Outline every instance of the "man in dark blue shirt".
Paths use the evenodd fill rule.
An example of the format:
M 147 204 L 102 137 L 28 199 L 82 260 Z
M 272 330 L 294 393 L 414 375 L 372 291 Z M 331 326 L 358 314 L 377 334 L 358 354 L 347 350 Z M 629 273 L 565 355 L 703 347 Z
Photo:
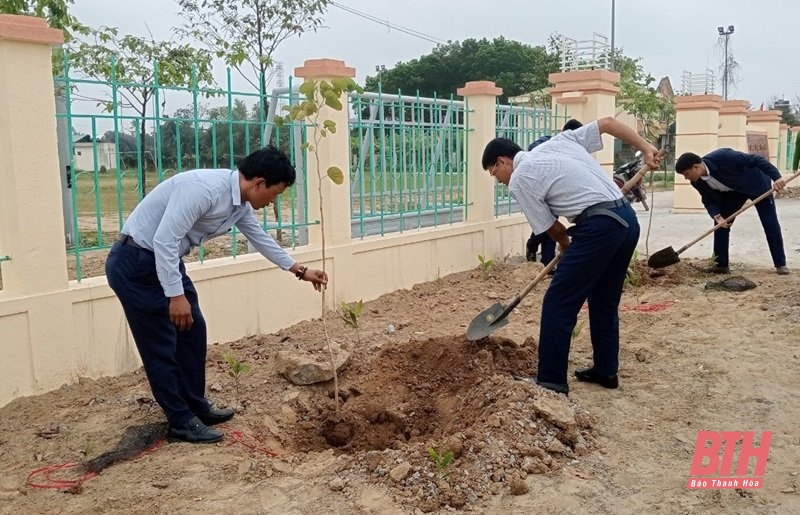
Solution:
M 741 152 L 728 148 L 721 148 L 702 157 L 690 152 L 682 154 L 678 159 L 675 166 L 676 172 L 683 175 L 701 195 L 701 199 L 709 215 L 714 219 L 715 225 L 721 222 L 741 208 L 748 199 L 752 200 L 770 190 L 781 191 L 785 186 L 785 182 L 777 168 L 761 156 Z M 756 204 L 756 209 L 766 236 L 767 242 L 776 271 L 779 275 L 788 275 L 790 271 L 787 266 L 780 225 L 778 220 L 774 196 L 770 196 Z M 714 232 L 714 254 L 717 264 L 707 271 L 724 274 L 729 273 L 729 238 L 732 221 Z

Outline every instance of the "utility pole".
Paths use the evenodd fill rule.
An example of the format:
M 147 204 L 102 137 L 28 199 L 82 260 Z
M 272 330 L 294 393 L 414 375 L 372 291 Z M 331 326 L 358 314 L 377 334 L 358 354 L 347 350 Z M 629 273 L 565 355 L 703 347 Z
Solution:
M 615 72 L 615 0 L 612 0 L 611 7 L 611 50 L 610 69 Z
M 728 87 L 730 79 L 729 53 L 728 50 L 728 42 L 730 35 L 734 33 L 734 25 L 728 25 L 727 30 L 721 26 L 717 27 L 718 34 L 724 38 L 724 56 L 723 79 L 723 99 L 727 101 L 728 99 Z

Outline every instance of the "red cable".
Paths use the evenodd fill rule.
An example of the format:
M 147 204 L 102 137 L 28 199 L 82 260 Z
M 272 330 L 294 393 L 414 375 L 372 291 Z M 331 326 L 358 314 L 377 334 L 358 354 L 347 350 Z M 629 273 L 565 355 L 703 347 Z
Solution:
M 97 476 L 98 472 L 86 472 L 77 479 L 64 479 L 50 477 L 53 472 L 76 468 L 81 464 L 77 463 L 66 463 L 64 464 L 50 465 L 36 469 L 29 474 L 26 479 L 26 485 L 33 488 L 66 490 L 70 490 L 79 487 L 85 482 Z M 229 429 L 230 444 L 238 443 L 252 451 L 261 453 L 271 457 L 278 457 L 278 453 L 258 444 L 264 444 L 263 440 L 254 434 L 248 434 L 236 429 Z M 155 452 L 165 443 L 166 439 L 160 439 L 131 460 L 136 461 Z M 244 440 L 249 437 L 259 443 L 253 444 Z M 39 482 L 34 481 L 37 476 L 42 476 L 45 481 Z

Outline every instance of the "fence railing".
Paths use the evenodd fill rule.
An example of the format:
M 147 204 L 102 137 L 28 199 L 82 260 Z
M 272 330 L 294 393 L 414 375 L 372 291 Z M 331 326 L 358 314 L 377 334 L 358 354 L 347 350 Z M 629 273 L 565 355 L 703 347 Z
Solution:
M 569 119 L 566 109 L 559 110 L 557 106 L 554 110 L 542 108 L 508 105 L 502 105 L 498 103 L 496 107 L 496 136 L 513 140 L 525 150 L 530 144 L 541 136 L 557 134 Z M 509 194 L 508 189 L 505 185 L 497 183 L 495 187 L 495 216 L 508 215 L 519 211 L 519 207 Z
M 152 82 L 132 83 L 115 80 L 116 63 L 111 63 L 112 74 L 111 81 L 72 76 L 68 58 L 65 54 L 64 74 L 55 80 L 57 95 L 62 96 L 66 107 L 57 117 L 65 119 L 67 130 L 59 132 L 59 139 L 66 142 L 67 154 L 60 165 L 67 171 L 67 198 L 71 199 L 71 225 L 75 233 L 67 252 L 74 260 L 74 277 L 80 280 L 85 274 L 83 259 L 89 253 L 110 248 L 126 218 L 146 193 L 166 178 L 191 168 L 235 168 L 237 160 L 270 142 L 287 151 L 295 163 L 304 163 L 300 146 L 294 144 L 295 140 L 304 138 L 304 128 L 298 126 L 292 131 L 276 131 L 269 138 L 264 128 L 271 125 L 264 108 L 276 95 L 259 92 L 233 91 L 229 69 L 225 88 L 202 87 L 193 71 L 190 86 L 178 87 L 159 85 L 156 65 Z M 260 214 L 262 226 L 277 235 L 284 245 L 293 246 L 303 243 L 303 228 L 311 223 L 299 198 L 305 197 L 305 192 L 292 188 L 280 196 L 269 214 L 265 208 Z M 201 248 L 191 259 L 236 255 L 245 250 L 244 240 L 234 227 L 229 238 L 216 240 L 209 246 Z M 184 105 L 167 115 L 165 106 L 168 102 Z M 290 102 L 290 98 L 277 95 L 277 101 Z M 304 175 L 305 169 L 301 165 L 297 172 Z
M 88 275 L 102 274 L 103 253 L 116 239 L 128 215 L 149 190 L 170 176 L 194 168 L 235 168 L 239 159 L 270 142 L 288 152 L 298 171 L 298 183 L 281 196 L 273 209 L 260 212 L 262 225 L 288 247 L 308 243 L 307 226 L 319 222 L 308 217 L 306 178 L 308 127 L 301 122 L 275 127 L 274 120 L 283 107 L 299 102 L 298 86 L 289 77 L 289 86 L 268 92 L 232 90 L 230 69 L 224 89 L 199 85 L 194 72 L 189 85 L 180 87 L 160 85 L 157 66 L 152 81 L 144 83 L 120 82 L 113 73 L 110 81 L 72 75 L 66 55 L 63 76 L 56 78 L 56 89 L 63 98 L 64 107 L 57 115 L 64 129 L 58 134 L 66 149 L 62 165 L 68 172 L 65 197 L 70 205 L 68 220 L 75 234 L 67 239 L 71 274 L 79 280 Z M 469 113 L 463 100 L 387 94 L 380 91 L 349 95 L 351 237 L 355 238 L 460 222 L 465 219 Z M 498 135 L 512 138 L 525 146 L 538 137 L 559 129 L 568 116 L 544 109 L 515 106 L 497 106 Z M 246 240 L 234 229 L 228 238 L 215 239 L 187 260 L 231 256 L 247 251 Z M 496 192 L 496 216 L 518 210 L 502 186 Z M 85 268 L 89 255 L 97 264 L 92 271 Z M 136 98 L 145 99 L 139 104 L 130 101 Z
M 452 99 L 426 98 L 396 94 L 379 93 L 351 94 L 350 103 L 352 115 L 350 121 L 351 151 L 351 202 L 353 225 L 353 237 L 360 237 L 461 221 L 465 204 L 465 176 L 467 169 L 465 139 L 468 115 L 464 102 Z

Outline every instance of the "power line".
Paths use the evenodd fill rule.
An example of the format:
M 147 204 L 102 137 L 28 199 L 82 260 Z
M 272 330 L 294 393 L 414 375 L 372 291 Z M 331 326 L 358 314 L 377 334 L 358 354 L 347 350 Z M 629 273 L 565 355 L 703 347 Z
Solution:
M 332 5 L 350 13 L 394 30 L 437 44 L 442 43 L 448 43 L 446 41 L 424 33 L 408 28 L 397 25 L 390 22 L 341 4 L 336 2 L 331 2 Z

